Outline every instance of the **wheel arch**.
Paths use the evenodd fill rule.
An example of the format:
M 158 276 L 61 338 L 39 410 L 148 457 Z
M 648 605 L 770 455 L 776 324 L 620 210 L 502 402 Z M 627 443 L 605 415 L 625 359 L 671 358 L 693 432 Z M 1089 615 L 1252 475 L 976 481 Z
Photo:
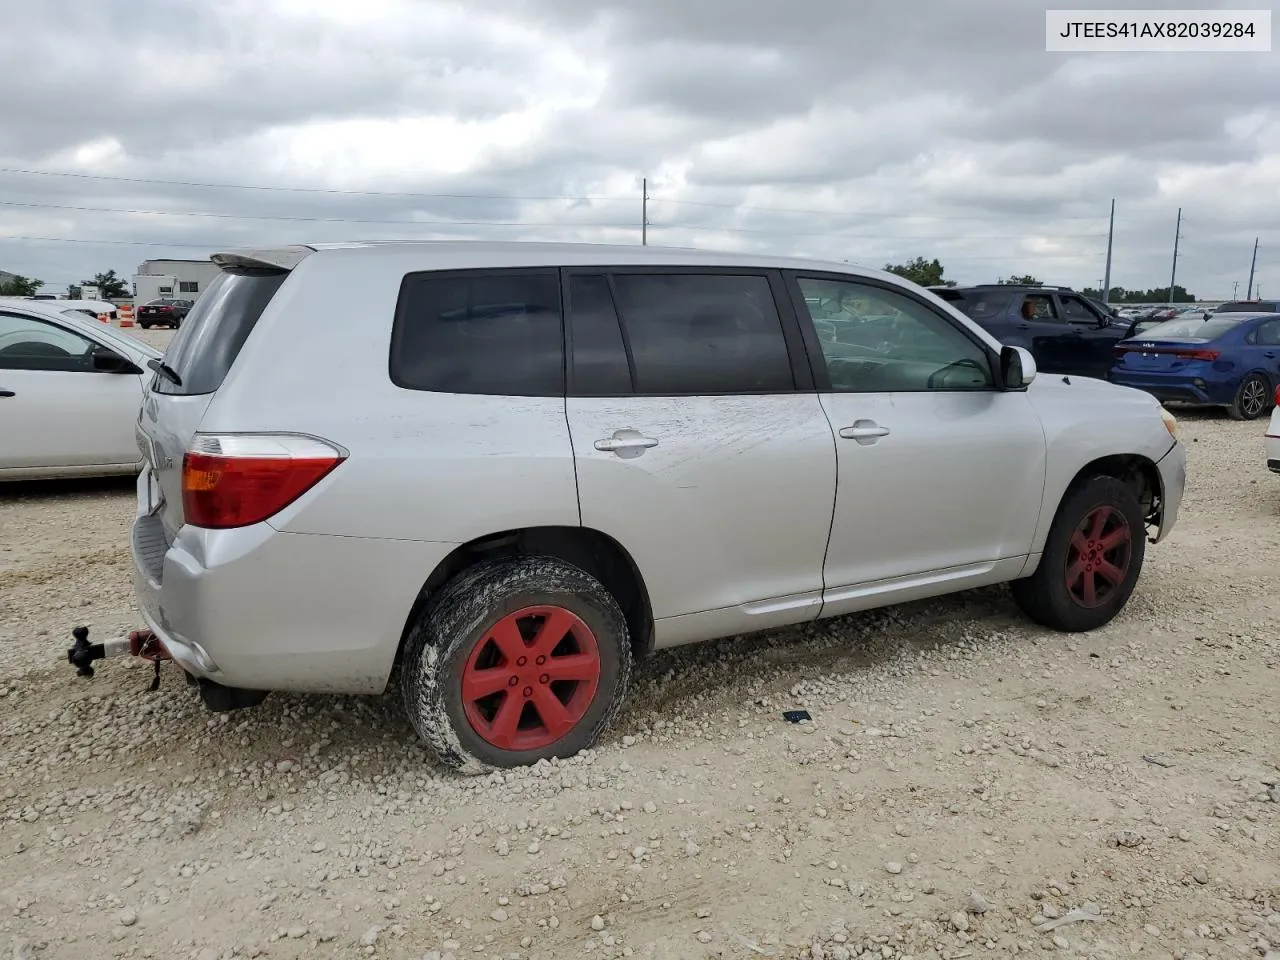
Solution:
M 1056 517 L 1064 501 L 1085 482 L 1096 476 L 1108 476 L 1123 482 L 1132 489 L 1142 508 L 1144 519 L 1148 526 L 1159 525 L 1163 498 L 1163 481 L 1155 461 L 1142 454 L 1128 453 L 1107 455 L 1089 462 L 1078 471 L 1064 489 L 1055 506 L 1053 517 Z
M 457 547 L 437 565 L 424 582 L 406 617 L 395 658 L 396 665 L 401 662 L 409 633 L 429 599 L 445 584 L 462 572 L 482 562 L 505 558 L 535 555 L 552 556 L 574 565 L 595 577 L 614 597 L 623 611 L 631 637 L 633 656 L 638 660 L 652 652 L 654 643 L 652 609 L 646 585 L 634 559 L 618 541 L 604 533 L 589 527 L 542 526 L 502 531 L 476 538 Z

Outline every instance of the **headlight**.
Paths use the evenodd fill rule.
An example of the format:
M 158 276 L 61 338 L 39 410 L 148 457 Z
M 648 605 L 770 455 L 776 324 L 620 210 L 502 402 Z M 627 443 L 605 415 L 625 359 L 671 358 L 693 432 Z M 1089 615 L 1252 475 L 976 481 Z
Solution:
M 1165 426 L 1172 437 L 1176 440 L 1178 436 L 1178 423 L 1175 417 L 1166 409 L 1162 406 L 1160 409 L 1161 416 Z

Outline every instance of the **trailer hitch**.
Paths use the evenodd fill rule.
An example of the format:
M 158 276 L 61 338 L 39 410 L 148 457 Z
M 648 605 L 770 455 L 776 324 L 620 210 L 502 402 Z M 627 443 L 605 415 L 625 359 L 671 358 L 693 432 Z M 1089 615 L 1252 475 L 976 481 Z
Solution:
M 89 627 L 79 626 L 73 629 L 74 644 L 67 652 L 68 662 L 77 668 L 77 676 L 91 679 L 95 672 L 91 664 L 97 660 L 116 656 L 129 655 L 152 661 L 154 668 L 154 678 L 149 689 L 153 691 L 159 687 L 161 661 L 172 659 L 155 633 L 149 629 L 134 630 L 124 637 L 114 638 L 97 644 L 89 642 Z

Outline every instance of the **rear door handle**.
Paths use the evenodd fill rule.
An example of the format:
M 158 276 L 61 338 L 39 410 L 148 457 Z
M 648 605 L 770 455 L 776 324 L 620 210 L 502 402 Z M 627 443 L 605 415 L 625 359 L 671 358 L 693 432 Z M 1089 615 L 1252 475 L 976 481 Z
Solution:
M 862 444 L 874 443 L 880 438 L 890 434 L 890 430 L 870 420 L 857 420 L 852 426 L 844 427 L 839 430 L 840 437 L 846 439 L 852 439 Z
M 16 396 L 15 392 L 10 390 L 4 389 L 0 389 L 0 398 L 7 398 Z
M 613 452 L 620 456 L 633 455 L 638 455 L 646 449 L 658 446 L 659 440 L 641 435 L 638 431 L 631 429 L 622 429 L 614 432 L 612 437 L 597 440 L 593 443 L 595 449 L 602 452 Z
M 1264 356 L 1268 358 L 1273 358 L 1275 357 L 1275 353 L 1271 351 L 1269 351 L 1264 353 Z

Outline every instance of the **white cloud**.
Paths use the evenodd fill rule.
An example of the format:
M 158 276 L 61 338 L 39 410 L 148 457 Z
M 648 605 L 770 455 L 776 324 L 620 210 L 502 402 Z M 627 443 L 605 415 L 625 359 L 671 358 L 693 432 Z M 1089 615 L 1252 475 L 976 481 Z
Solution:
M 650 178 L 650 242 L 810 254 L 873 264 L 934 255 L 962 282 L 1028 272 L 1054 282 L 1087 285 L 1101 277 L 1109 200 L 1117 198 L 1115 282 L 1145 288 L 1167 283 L 1175 211 L 1185 212 L 1179 276 L 1195 293 L 1221 297 L 1246 276 L 1253 238 L 1261 234 L 1263 286 L 1279 289 L 1280 209 L 1280 64 L 1273 55 L 1066 55 L 1043 52 L 1043 10 L 1019 0 L 867 0 L 856 6 L 824 0 L 698 0 L 474 0 L 466 3 L 423 0 L 44 0 L 7 6 L 0 59 L 15 78 L 0 129 L 0 167 L 134 178 L 115 180 L 0 173 L 0 268 L 63 284 L 110 266 L 127 275 L 147 255 L 200 256 L 227 245 L 419 235 L 639 241 L 641 176 Z M 186 183 L 307 187 L 297 192 L 216 188 Z

